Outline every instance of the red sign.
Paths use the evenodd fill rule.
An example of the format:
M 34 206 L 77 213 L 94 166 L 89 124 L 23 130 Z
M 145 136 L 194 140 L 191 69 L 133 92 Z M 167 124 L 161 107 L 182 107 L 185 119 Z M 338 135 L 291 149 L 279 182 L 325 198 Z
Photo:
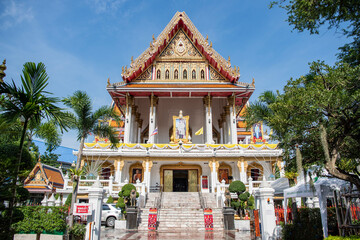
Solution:
M 92 215 L 92 205 L 90 204 L 85 204 L 81 203 L 83 204 L 75 204 L 74 206 L 74 210 L 73 214 L 76 215 Z

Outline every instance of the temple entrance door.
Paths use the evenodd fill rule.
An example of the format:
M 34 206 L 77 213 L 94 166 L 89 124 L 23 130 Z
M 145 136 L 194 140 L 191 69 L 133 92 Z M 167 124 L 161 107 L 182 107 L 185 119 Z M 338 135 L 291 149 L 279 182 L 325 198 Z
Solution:
M 188 175 L 188 170 L 173 170 L 173 191 L 176 192 L 188 192 L 188 179 L 189 173 Z
M 198 188 L 197 190 L 198 181 L 197 183 L 198 175 L 198 174 L 197 170 L 188 170 L 188 176 L 189 174 L 188 181 L 188 187 L 189 185 L 188 190 L 190 192 L 197 192 Z
M 172 192 L 173 190 L 173 170 L 164 170 L 164 192 Z

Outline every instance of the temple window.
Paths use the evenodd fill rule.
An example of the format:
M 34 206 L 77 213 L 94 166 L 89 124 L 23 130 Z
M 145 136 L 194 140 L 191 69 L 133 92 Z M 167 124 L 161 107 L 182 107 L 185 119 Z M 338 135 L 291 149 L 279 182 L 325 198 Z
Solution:
M 204 70 L 201 70 L 201 79 L 204 80 L 205 78 L 204 74 Z
M 187 79 L 187 71 L 185 69 L 183 72 L 183 79 Z
M 196 79 L 196 71 L 194 69 L 192 72 L 192 79 Z
M 169 70 L 166 70 L 165 75 L 165 79 L 169 79 Z
M 157 79 L 160 79 L 161 75 L 161 71 L 159 70 L 157 70 Z
M 177 68 L 174 72 L 174 79 L 178 79 L 178 71 Z

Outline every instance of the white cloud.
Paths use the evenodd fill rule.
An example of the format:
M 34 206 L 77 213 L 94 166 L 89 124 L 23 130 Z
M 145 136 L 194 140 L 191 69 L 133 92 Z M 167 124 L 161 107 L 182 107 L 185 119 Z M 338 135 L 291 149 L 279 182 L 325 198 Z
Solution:
M 0 16 L 0 21 L 4 22 L 3 23 L 3 29 L 7 29 L 13 26 L 21 23 L 25 21 L 30 21 L 34 18 L 32 10 L 32 8 L 28 7 L 23 4 L 19 3 L 16 3 L 16 2 L 12 0 L 6 3 L 4 9 Z

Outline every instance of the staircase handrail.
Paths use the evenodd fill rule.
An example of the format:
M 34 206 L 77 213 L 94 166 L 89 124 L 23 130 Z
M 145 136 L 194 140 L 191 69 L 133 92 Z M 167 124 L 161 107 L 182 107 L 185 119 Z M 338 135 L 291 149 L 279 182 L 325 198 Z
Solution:
M 202 193 L 200 185 L 198 185 L 198 191 L 200 203 L 201 208 L 203 209 L 207 208 L 206 203 L 203 196 L 202 197 Z
M 160 186 L 159 191 L 159 195 L 155 198 L 154 207 L 155 208 L 160 209 L 161 207 L 162 194 L 163 186 Z

